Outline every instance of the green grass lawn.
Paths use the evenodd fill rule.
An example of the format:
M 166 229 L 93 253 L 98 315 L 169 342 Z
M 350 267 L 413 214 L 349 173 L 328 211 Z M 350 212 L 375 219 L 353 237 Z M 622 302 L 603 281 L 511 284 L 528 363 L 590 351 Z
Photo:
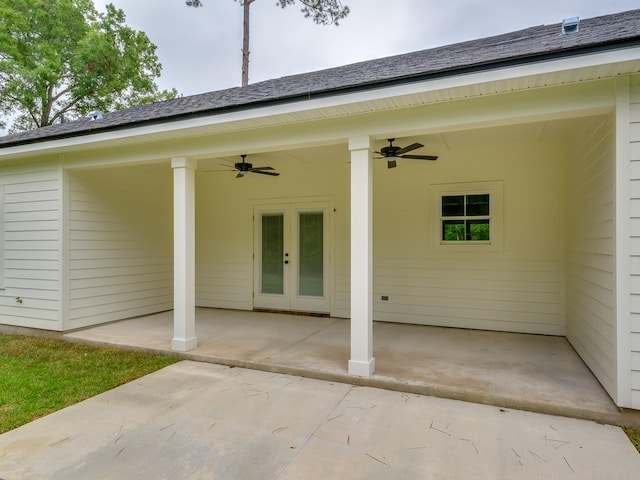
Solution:
M 640 453 L 640 428 L 627 428 L 626 427 L 625 432 L 633 444 Z
M 0 335 L 0 434 L 43 416 L 118 386 L 179 361 L 177 357 L 76 344 L 63 341 L 25 336 Z

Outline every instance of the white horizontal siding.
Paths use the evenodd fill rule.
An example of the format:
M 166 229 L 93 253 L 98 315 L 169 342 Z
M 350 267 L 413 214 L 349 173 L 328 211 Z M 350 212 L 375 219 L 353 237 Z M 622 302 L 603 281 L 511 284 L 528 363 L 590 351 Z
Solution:
M 213 260 L 203 262 L 197 266 L 198 278 L 196 285 L 196 304 L 200 306 L 245 310 L 249 310 L 253 307 L 251 301 L 252 289 L 252 268 L 246 263 L 224 263 Z
M 462 262 L 452 259 L 448 262 L 417 258 L 409 261 L 397 258 L 377 259 L 374 275 L 374 306 L 377 319 L 384 320 L 455 327 L 542 333 L 557 335 L 562 333 L 562 316 L 564 312 L 564 277 L 556 262 L 511 260 L 497 261 L 467 260 Z M 412 265 L 399 266 L 403 261 Z M 383 302 L 382 296 L 389 298 Z
M 350 318 L 350 257 L 341 256 L 336 258 L 334 270 L 335 271 L 334 304 L 332 316 L 343 318 Z
M 172 172 L 169 165 L 141 166 L 70 172 L 70 189 L 68 235 L 70 244 L 68 278 L 69 323 L 66 328 L 76 328 L 171 309 L 173 305 L 172 198 Z
M 412 163 L 406 160 L 393 171 L 380 172 L 374 185 L 374 320 L 456 327 L 557 335 L 564 335 L 565 295 L 564 240 L 565 232 L 563 208 L 564 146 L 556 141 L 508 140 L 502 144 L 490 145 L 486 143 L 453 145 L 440 150 L 440 158 L 434 163 Z M 440 246 L 436 191 L 464 183 L 467 188 L 478 188 L 479 182 L 501 183 L 503 191 L 501 206 L 503 211 L 496 239 L 501 246 Z
M 290 198 L 303 199 L 316 196 L 335 198 L 335 206 L 331 258 L 347 259 L 345 274 L 345 264 L 334 263 L 329 284 L 332 316 L 345 316 L 349 315 L 349 288 L 348 265 L 349 233 L 348 198 L 349 177 L 344 175 L 348 170 L 346 144 L 341 150 L 341 157 L 328 156 L 326 162 L 311 162 L 304 158 L 300 159 L 285 155 L 271 157 L 273 161 L 252 160 L 261 166 L 269 164 L 282 173 L 279 178 L 252 174 L 238 180 L 232 172 L 197 172 L 196 233 L 196 305 L 201 306 L 237 309 L 252 309 L 254 285 L 253 256 L 254 243 L 253 220 L 253 203 L 275 199 Z M 327 152 L 326 148 L 312 149 L 316 158 L 319 152 Z
M 566 297 L 564 191 L 564 147 L 555 140 L 544 142 L 507 142 L 497 145 L 463 145 L 444 149 L 438 162 L 399 162 L 398 169 L 388 170 L 383 162 L 374 160 L 374 318 L 378 320 L 563 335 Z M 283 173 L 276 178 L 253 175 L 238 179 L 224 173 L 198 173 L 196 213 L 197 217 L 196 280 L 197 305 L 251 308 L 253 285 L 253 259 L 252 201 L 330 195 L 334 197 L 331 294 L 332 315 L 346 317 L 350 315 L 350 282 L 349 153 L 346 145 L 321 155 L 312 148 L 308 159 L 301 154 L 295 159 L 273 156 L 272 165 Z M 471 182 L 478 179 L 504 181 L 504 248 L 500 251 L 465 253 L 443 251 L 435 246 L 433 199 L 428 194 L 429 184 Z
M 3 218 L 4 245 L 2 289 L 0 293 L 0 323 L 19 326 L 52 330 L 61 330 L 60 305 L 60 262 L 61 174 L 56 162 L 23 166 L 5 166 L 0 171 L 0 187 L 4 193 Z
M 252 222 L 249 201 L 241 196 L 242 184 L 233 183 L 236 178 L 207 174 L 203 177 L 198 175 L 196 213 L 196 306 L 249 310 L 253 308 Z M 248 178 L 237 181 L 253 180 Z M 241 187 L 234 191 L 234 187 Z
M 615 275 L 614 240 L 614 169 L 615 141 L 612 118 L 602 117 L 584 122 L 583 128 L 569 150 L 567 182 L 568 264 L 567 289 L 567 338 L 606 389 L 613 395 L 615 391 L 616 379 Z
M 631 287 L 631 337 L 630 341 L 631 351 L 631 408 L 640 409 L 640 76 L 634 76 L 631 81 L 630 90 L 630 138 L 629 150 L 630 154 L 630 199 L 631 203 L 630 214 L 630 219 Z M 628 372 L 619 372 L 624 376 Z

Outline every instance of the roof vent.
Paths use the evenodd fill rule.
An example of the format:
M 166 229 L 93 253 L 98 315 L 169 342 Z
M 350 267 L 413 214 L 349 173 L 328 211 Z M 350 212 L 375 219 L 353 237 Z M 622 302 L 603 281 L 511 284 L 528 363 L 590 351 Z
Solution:
M 94 111 L 89 114 L 89 117 L 92 122 L 93 121 L 98 120 L 103 118 L 103 113 L 99 111 Z
M 579 17 L 570 17 L 572 18 L 567 18 L 562 21 L 562 34 L 568 34 L 575 33 L 579 31 Z

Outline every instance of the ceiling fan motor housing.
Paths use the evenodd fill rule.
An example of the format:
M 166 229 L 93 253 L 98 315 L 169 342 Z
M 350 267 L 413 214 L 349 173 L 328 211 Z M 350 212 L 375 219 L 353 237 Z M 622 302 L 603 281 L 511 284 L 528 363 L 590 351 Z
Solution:
M 388 139 L 389 145 L 380 149 L 380 151 L 375 152 L 387 160 L 387 164 L 388 168 L 395 168 L 397 164 L 396 161 L 399 158 L 405 158 L 423 160 L 435 160 L 439 157 L 430 155 L 419 155 L 409 154 L 407 153 L 423 147 L 425 145 L 418 143 L 414 143 L 404 147 L 393 146 L 394 138 Z
M 251 163 L 247 163 L 243 161 L 244 162 L 241 162 L 235 163 L 235 169 L 241 172 L 246 172 L 250 171 L 253 167 Z
M 392 146 L 387 146 L 389 147 L 384 147 L 381 149 L 381 153 L 382 153 L 384 157 L 397 157 L 397 152 L 402 149 L 400 148 L 402 147 Z

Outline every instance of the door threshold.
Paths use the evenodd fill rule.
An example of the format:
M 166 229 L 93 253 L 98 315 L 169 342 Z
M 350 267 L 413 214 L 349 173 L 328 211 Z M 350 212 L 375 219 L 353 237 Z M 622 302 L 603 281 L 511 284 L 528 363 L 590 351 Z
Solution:
M 254 308 L 253 311 L 263 313 L 270 313 L 283 314 L 304 316 L 317 317 L 327 318 L 331 315 L 328 313 L 312 312 L 302 311 L 286 310 L 276 309 Z

